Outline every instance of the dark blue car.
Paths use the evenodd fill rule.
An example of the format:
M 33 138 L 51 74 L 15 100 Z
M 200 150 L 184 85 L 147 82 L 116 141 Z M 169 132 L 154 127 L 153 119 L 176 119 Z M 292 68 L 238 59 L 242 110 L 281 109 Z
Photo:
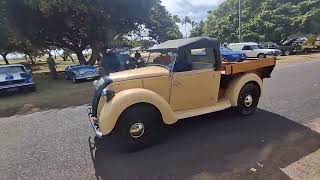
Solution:
M 0 94 L 8 93 L 23 90 L 34 91 L 36 90 L 36 86 L 31 73 L 26 70 L 25 66 L 21 65 L 2 65 L 4 66 L 0 66 Z
M 225 47 L 221 47 L 220 50 L 222 56 L 224 60 L 228 61 L 229 62 L 241 62 L 247 59 L 247 57 L 244 53 L 240 52 L 236 52 L 231 50 L 231 49 Z
M 74 84 L 80 81 L 90 80 L 94 80 L 99 78 L 99 73 L 97 69 L 93 66 L 83 65 L 72 65 L 67 67 L 66 66 L 65 72 L 66 76 L 66 80 L 72 80 Z

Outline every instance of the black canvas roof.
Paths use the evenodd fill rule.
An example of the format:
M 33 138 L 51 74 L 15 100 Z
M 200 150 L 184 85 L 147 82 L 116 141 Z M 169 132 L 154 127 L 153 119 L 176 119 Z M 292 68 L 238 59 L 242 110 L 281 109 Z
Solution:
M 180 39 L 174 40 L 170 40 L 155 46 L 151 47 L 148 51 L 179 51 L 185 49 L 191 49 L 210 48 L 219 49 L 220 47 L 220 43 L 217 39 L 213 38 L 203 37 L 195 37 L 193 38 Z

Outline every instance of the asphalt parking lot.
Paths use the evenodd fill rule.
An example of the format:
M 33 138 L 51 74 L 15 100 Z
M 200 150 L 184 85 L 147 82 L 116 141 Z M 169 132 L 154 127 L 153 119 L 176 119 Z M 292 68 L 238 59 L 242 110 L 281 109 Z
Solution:
M 92 132 L 86 118 L 86 106 L 72 107 L 59 110 L 53 110 L 20 116 L 15 116 L 0 119 L 0 140 L 1 144 L 0 161 L 0 179 L 103 179 L 107 180 L 122 179 L 134 180 L 191 179 L 201 180 L 216 179 L 289 179 L 289 175 L 285 174 L 281 169 L 314 152 L 320 148 L 320 134 L 305 125 L 312 123 L 320 123 L 320 81 L 319 77 L 320 61 L 315 62 L 299 63 L 276 69 L 271 79 L 265 81 L 264 93 L 258 110 L 255 115 L 248 117 L 242 117 L 230 110 L 183 120 L 168 129 L 162 144 L 134 153 L 122 153 L 112 150 L 108 141 L 95 143 Z

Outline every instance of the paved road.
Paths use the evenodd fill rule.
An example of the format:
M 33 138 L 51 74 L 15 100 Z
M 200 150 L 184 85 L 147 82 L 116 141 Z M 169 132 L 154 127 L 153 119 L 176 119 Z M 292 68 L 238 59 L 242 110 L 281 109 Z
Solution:
M 93 134 L 86 120 L 85 107 L 72 107 L 60 110 L 53 110 L 26 115 L 0 119 L 0 179 L 94 179 L 117 180 L 124 179 L 131 180 L 194 179 L 198 180 L 217 179 L 289 179 L 280 169 L 285 167 L 320 148 L 320 134 L 302 125 L 313 122 L 320 117 L 320 62 L 305 63 L 276 69 L 272 79 L 266 80 L 264 93 L 259 109 L 256 114 L 250 117 L 240 117 L 230 110 L 189 119 L 182 121 L 169 129 L 167 136 L 168 140 L 159 145 L 139 152 L 127 154 L 113 151 L 108 148 L 109 143 L 95 145 L 92 140 Z M 252 172 L 249 168 L 255 168 L 257 172 Z

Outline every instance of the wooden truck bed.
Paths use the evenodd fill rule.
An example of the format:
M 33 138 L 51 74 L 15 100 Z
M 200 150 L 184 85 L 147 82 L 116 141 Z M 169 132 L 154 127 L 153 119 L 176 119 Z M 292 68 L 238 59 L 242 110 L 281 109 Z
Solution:
M 267 59 L 257 60 L 253 60 L 241 62 L 233 63 L 222 63 L 222 69 L 221 73 L 224 75 L 230 75 L 247 72 L 254 72 L 263 69 L 268 68 L 268 67 L 273 69 L 275 67 L 276 63 L 276 58 L 265 58 Z

